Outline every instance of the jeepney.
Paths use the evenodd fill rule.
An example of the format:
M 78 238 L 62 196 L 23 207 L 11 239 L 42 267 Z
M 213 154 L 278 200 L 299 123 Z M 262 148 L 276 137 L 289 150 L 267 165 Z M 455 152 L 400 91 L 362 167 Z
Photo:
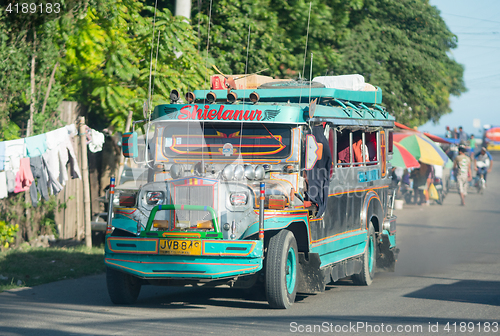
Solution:
M 156 106 L 145 127 L 147 142 L 139 154 L 136 131 L 123 134 L 123 155 L 147 162 L 149 179 L 137 192 L 115 195 L 118 200 L 108 219 L 105 252 L 108 292 L 113 303 L 130 304 L 136 302 L 142 285 L 193 286 L 230 286 L 264 291 L 272 308 L 289 308 L 293 303 L 297 293 L 323 293 L 327 284 L 349 276 L 357 284 L 369 286 L 377 269 L 394 270 L 398 250 L 396 246 L 396 218 L 391 214 L 389 195 L 390 176 L 394 120 L 381 105 L 382 92 L 379 87 L 369 91 L 338 89 L 317 82 L 283 81 L 264 84 L 255 89 L 201 90 L 186 93 L 184 101 L 176 90 L 172 91 L 170 104 Z

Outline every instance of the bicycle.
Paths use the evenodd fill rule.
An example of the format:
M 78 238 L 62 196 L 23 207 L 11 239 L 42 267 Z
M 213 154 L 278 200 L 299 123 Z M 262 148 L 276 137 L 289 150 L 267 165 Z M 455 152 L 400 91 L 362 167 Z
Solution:
M 484 178 L 483 173 L 478 172 L 476 176 L 475 187 L 476 185 L 477 192 L 482 195 L 486 186 L 486 182 Z

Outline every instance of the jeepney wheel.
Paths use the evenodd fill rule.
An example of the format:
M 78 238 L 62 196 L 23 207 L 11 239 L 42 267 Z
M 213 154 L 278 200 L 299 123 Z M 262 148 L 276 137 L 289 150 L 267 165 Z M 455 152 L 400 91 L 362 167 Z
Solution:
M 288 230 L 282 230 L 277 234 L 270 238 L 268 248 L 266 259 L 266 274 L 265 289 L 268 302 L 271 308 L 287 309 L 294 303 L 297 290 L 297 275 L 298 259 L 297 244 L 292 232 Z
M 108 293 L 112 302 L 115 304 L 131 304 L 135 303 L 137 299 L 141 289 L 141 284 L 140 279 L 128 274 L 115 270 L 111 268 L 107 267 L 106 272 L 106 278 Z
M 377 244 L 375 236 L 375 231 L 372 223 L 370 221 L 368 232 L 368 239 L 363 256 L 363 260 L 362 271 L 358 274 L 353 275 L 352 279 L 355 284 L 367 286 L 371 284 L 375 274 L 376 263 L 377 249 Z

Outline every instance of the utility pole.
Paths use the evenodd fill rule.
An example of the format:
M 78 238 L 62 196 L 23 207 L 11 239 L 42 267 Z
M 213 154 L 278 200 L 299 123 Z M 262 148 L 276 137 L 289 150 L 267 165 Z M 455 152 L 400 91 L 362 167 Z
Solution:
M 175 16 L 183 16 L 187 18 L 188 19 L 190 19 L 191 11 L 191 0 L 176 0 L 175 11 Z
M 84 206 L 84 215 L 85 237 L 85 243 L 88 248 L 92 247 L 91 217 L 90 192 L 90 188 L 88 167 L 87 150 L 85 121 L 85 117 L 79 117 L 79 130 L 81 150 L 81 156 L 82 178 L 83 184 Z

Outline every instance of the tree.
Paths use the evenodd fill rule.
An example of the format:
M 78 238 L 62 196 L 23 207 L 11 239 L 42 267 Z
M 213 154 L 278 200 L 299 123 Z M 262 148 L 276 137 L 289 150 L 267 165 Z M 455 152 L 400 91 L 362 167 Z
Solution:
M 426 0 L 366 0 L 363 9 L 352 12 L 349 37 L 339 45 L 339 50 L 342 55 L 342 62 L 333 69 L 336 74 L 358 73 L 363 75 L 367 81 L 382 88 L 384 96 L 383 100 L 389 112 L 396 116 L 397 120 L 412 126 L 420 125 L 430 120 L 436 121 L 443 115 L 452 111 L 449 106 L 449 95 L 457 96 L 466 90 L 463 81 L 463 66 L 455 62 L 448 54 L 450 50 L 456 47 L 457 38 L 449 30 L 440 16 L 439 11 Z
M 28 0 L 17 7 L 5 5 L 0 15 L 0 81 L 0 140 L 7 140 L 17 138 L 28 133 L 31 135 L 41 133 L 58 127 L 57 109 L 63 98 L 60 84 L 57 80 L 57 71 L 59 63 L 64 54 L 64 49 L 66 36 L 65 32 L 71 25 L 72 19 L 80 14 L 82 6 L 86 4 L 86 0 L 70 0 L 60 3 L 57 12 L 53 6 L 53 2 L 43 0 L 39 1 Z M 26 126 L 26 132 L 22 135 L 20 126 Z M 19 13 L 15 11 L 23 11 L 26 4 L 26 12 Z M 52 10 L 47 14 L 47 5 Z
M 230 0 L 218 0 L 213 2 L 211 12 L 209 3 L 205 2 L 201 7 L 193 7 L 194 13 L 193 26 L 198 25 L 201 37 L 199 50 L 205 50 L 207 45 L 209 15 L 211 15 L 209 54 L 218 67 L 225 73 L 234 74 L 251 73 L 266 68 L 270 69 L 266 74 L 285 78 L 309 77 L 310 52 L 314 53 L 313 74 L 322 74 L 338 62 L 339 57 L 334 45 L 345 35 L 350 11 L 361 6 L 363 0 L 339 0 L 335 1 L 313 0 L 310 20 L 308 28 L 310 1 L 300 0 Z M 249 27 L 250 35 L 248 66 L 246 61 Z M 307 40 L 306 61 L 304 55 Z
M 87 15 L 76 23 L 74 33 L 69 39 L 67 45 L 67 55 L 63 66 L 67 80 L 66 95 L 80 102 L 87 107 L 91 126 L 102 128 L 112 125 L 118 130 L 123 130 L 129 109 L 134 111 L 136 119 L 142 119 L 142 106 L 148 95 L 150 68 L 153 78 L 151 88 L 154 89 L 151 105 L 167 102 L 171 89 L 177 89 L 183 91 L 198 87 L 205 81 L 206 73 L 203 61 L 196 48 L 197 39 L 190 25 L 181 18 L 175 17 L 168 10 L 156 9 L 156 21 L 153 26 L 154 9 L 134 0 L 122 1 L 103 1 L 97 6 L 88 8 Z

